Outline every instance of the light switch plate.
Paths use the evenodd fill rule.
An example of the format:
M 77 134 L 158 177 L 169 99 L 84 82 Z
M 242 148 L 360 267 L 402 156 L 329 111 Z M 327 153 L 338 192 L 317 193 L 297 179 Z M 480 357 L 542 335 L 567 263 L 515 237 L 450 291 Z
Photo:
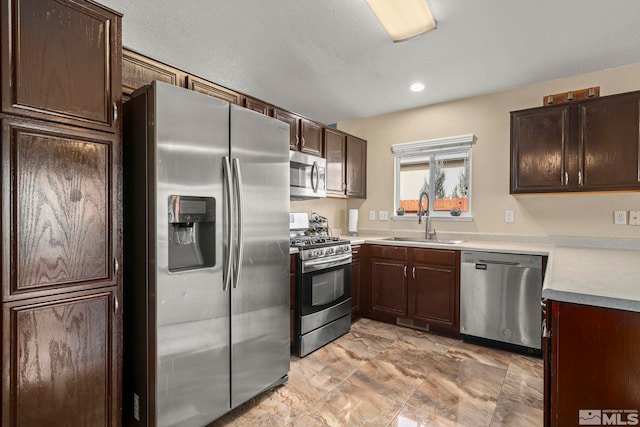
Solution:
M 369 220 L 374 221 L 375 219 L 375 212 L 374 210 L 370 210 L 369 213 Z
M 379 220 L 382 221 L 387 221 L 388 219 L 388 211 L 379 211 Z
M 640 211 L 629 211 L 629 225 L 633 225 L 640 226 Z
M 614 224 L 619 225 L 626 225 L 627 223 L 627 212 L 625 211 L 614 211 Z
M 512 210 L 505 210 L 505 222 L 508 223 L 513 223 L 514 221 L 514 211 Z

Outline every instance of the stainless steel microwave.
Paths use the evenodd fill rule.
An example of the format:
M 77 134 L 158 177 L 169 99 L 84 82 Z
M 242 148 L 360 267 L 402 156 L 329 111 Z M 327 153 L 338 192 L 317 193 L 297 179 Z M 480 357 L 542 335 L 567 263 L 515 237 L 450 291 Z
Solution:
M 315 156 L 295 151 L 290 151 L 290 200 L 304 200 L 321 198 L 326 197 L 326 160 L 322 158 Z

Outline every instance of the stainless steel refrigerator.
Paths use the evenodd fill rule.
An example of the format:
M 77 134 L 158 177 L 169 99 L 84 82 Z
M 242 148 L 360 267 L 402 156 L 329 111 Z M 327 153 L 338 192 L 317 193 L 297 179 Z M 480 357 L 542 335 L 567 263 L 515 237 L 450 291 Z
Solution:
M 124 382 L 123 409 L 125 425 L 176 426 L 200 426 L 205 425 L 260 393 L 286 381 L 290 358 L 289 317 L 289 129 L 287 124 L 214 98 L 160 82 L 154 82 L 149 86 L 139 89 L 124 106 L 124 202 L 125 230 Z

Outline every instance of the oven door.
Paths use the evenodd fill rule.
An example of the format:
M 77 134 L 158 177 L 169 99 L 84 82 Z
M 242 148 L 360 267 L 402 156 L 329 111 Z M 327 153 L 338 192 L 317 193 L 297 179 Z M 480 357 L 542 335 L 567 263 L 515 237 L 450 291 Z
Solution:
M 300 314 L 304 316 L 321 311 L 344 302 L 351 298 L 351 253 L 318 259 L 302 261 L 301 270 L 301 278 L 299 290 L 300 300 Z

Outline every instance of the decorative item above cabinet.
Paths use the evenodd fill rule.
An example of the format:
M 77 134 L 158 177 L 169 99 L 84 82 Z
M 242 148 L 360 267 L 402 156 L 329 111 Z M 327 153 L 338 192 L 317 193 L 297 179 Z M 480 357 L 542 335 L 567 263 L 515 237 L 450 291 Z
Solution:
M 511 175 L 510 194 L 529 193 L 640 190 L 640 91 L 636 91 L 582 101 L 576 103 L 530 109 L 511 112 Z

